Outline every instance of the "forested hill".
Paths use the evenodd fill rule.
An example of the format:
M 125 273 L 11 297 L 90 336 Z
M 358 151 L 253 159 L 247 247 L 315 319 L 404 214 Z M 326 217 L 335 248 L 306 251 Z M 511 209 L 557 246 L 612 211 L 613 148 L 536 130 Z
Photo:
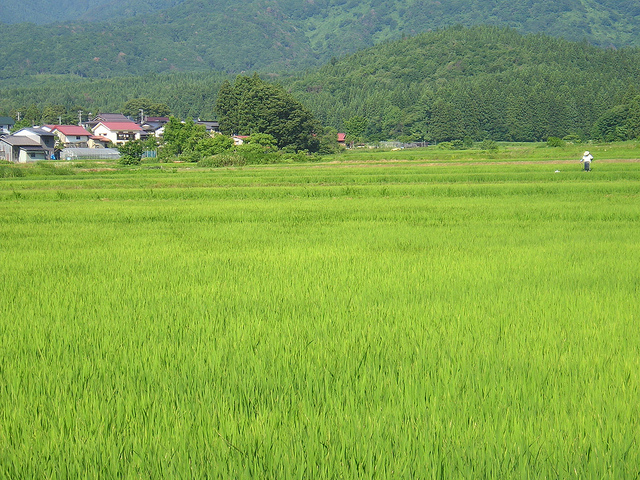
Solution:
M 511 28 L 485 27 L 454 27 L 382 44 L 330 62 L 323 67 L 289 76 L 264 76 L 284 85 L 291 93 L 315 114 L 322 124 L 344 131 L 349 122 L 356 119 L 366 124 L 364 135 L 368 140 L 385 140 L 390 138 L 437 141 L 472 139 L 528 141 L 571 135 L 587 138 L 595 136 L 610 139 L 636 138 L 640 133 L 640 100 L 638 86 L 640 75 L 640 48 L 601 49 L 584 42 L 573 42 L 544 35 L 522 35 Z M 93 79 L 39 76 L 40 86 L 0 88 L 0 115 L 21 113 L 36 123 L 51 123 L 62 113 L 119 111 L 129 99 L 145 97 L 168 105 L 173 114 L 183 118 L 192 117 L 213 118 L 218 86 L 230 76 L 212 72 L 162 74 L 97 80 Z M 637 123 L 628 123 L 626 118 L 637 113 Z
M 89 77 L 107 77 L 175 71 L 288 71 L 320 65 L 332 59 L 386 41 L 458 24 L 468 26 L 479 24 L 509 26 L 523 33 L 543 33 L 578 41 L 585 40 L 597 46 L 618 48 L 640 44 L 640 3 L 636 0 L 463 0 L 400 0 L 393 2 L 382 0 L 248 0 L 241 2 L 234 0 L 62 0 L 53 8 L 42 0 L 3 0 L 0 4 L 0 20 L 3 24 L 3 47 L 0 51 L 0 79 L 38 73 L 73 74 Z M 15 22 L 25 21 L 42 24 L 52 21 L 74 21 L 70 23 L 52 23 L 42 26 Z
M 587 138 L 593 135 L 594 124 L 614 107 L 627 104 L 640 93 L 640 49 L 603 50 L 582 42 L 574 42 L 543 35 L 522 35 L 511 29 L 493 27 L 453 28 L 376 46 L 336 61 L 290 82 L 288 86 L 292 93 L 313 111 L 323 123 L 343 129 L 348 118 L 361 117 L 367 121 L 366 137 L 371 140 L 403 137 L 441 141 L 466 138 L 523 141 L 541 140 L 553 136 L 576 135 Z

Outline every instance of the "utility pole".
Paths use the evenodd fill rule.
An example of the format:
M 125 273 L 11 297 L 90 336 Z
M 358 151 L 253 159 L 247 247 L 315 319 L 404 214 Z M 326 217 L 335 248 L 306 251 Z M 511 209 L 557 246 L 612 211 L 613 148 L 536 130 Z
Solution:
M 144 122 L 144 111 L 141 107 L 139 110 L 140 114 L 140 124 L 143 124 Z
M 20 122 L 21 118 L 21 112 L 18 111 L 17 114 L 17 121 Z
M 79 126 L 82 126 L 82 115 L 83 111 L 81 110 L 78 111 L 79 119 Z

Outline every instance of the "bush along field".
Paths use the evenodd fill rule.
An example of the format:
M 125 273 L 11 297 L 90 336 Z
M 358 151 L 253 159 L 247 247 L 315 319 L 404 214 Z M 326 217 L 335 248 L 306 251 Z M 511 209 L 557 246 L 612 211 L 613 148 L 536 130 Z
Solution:
M 635 478 L 640 464 L 640 333 L 637 327 L 640 279 L 640 164 L 621 146 L 622 156 L 595 155 L 593 173 L 582 173 L 578 162 L 540 158 L 535 148 L 528 157 L 453 159 L 424 151 L 425 158 L 362 157 L 371 153 L 306 165 L 262 165 L 239 168 L 68 168 L 68 176 L 44 171 L 0 178 L 0 476 L 10 478 L 120 477 L 307 478 Z

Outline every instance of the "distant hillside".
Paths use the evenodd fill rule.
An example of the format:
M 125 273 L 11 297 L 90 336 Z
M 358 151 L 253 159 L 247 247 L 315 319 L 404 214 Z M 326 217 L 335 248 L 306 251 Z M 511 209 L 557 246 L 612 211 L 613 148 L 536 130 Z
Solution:
M 379 45 L 333 62 L 319 69 L 285 81 L 291 92 L 316 114 L 322 123 L 343 130 L 348 119 L 360 117 L 367 121 L 366 137 L 371 140 L 403 137 L 416 140 L 445 141 L 456 139 L 530 141 L 542 140 L 552 136 L 576 135 L 582 138 L 590 138 L 595 121 L 616 105 L 626 104 L 639 94 L 640 49 L 603 50 L 583 42 L 573 42 L 542 35 L 522 35 L 511 29 L 494 27 L 453 28 Z
M 241 3 L 233 0 L 61 0 L 54 9 L 40 0 L 4 0 L 0 5 L 0 20 L 9 23 L 26 20 L 41 24 L 49 20 L 73 20 L 75 23 L 52 23 L 44 27 L 22 24 L 4 25 L 3 30 L 3 47 L 0 51 L 0 79 L 33 74 L 73 74 L 88 77 L 107 77 L 175 71 L 216 71 L 235 72 L 247 71 L 280 72 L 304 69 L 379 43 L 457 24 L 468 26 L 479 24 L 509 26 L 523 33 L 542 33 L 577 41 L 585 40 L 597 46 L 617 47 L 640 45 L 640 4 L 635 0 L 477 0 L 400 0 L 393 2 L 378 0 L 317 0 L 301 2 L 297 0 L 249 0 Z
M 141 16 L 169 8 L 183 2 L 185 0 L 58 0 L 54 6 L 50 0 L 3 0 L 0 4 L 0 21 L 7 24 L 24 23 L 32 23 L 42 25 L 58 22 L 87 21 L 102 21 L 113 18 L 118 19 L 126 17 Z
M 631 110 L 615 108 L 640 102 L 637 82 L 640 77 L 640 48 L 601 49 L 584 42 L 573 42 L 543 35 L 522 35 L 512 29 L 482 26 L 469 28 L 455 27 L 382 44 L 330 62 L 323 67 L 287 76 L 263 75 L 280 83 L 316 115 L 323 124 L 343 131 L 349 121 L 358 118 L 366 123 L 365 137 L 370 140 L 397 138 L 434 141 L 487 139 L 522 141 L 543 140 L 551 136 L 576 135 L 581 138 L 591 138 L 594 124 L 614 111 L 605 124 L 615 129 L 620 114 Z M 31 76 L 28 88 L 13 81 L 10 87 L 0 88 L 0 115 L 30 112 L 39 119 L 36 109 L 56 116 L 61 109 L 74 114 L 78 112 L 118 111 L 129 99 L 144 97 L 167 104 L 173 113 L 181 117 L 213 118 L 217 92 L 221 82 L 234 76 L 210 72 L 170 73 L 96 80 L 78 77 Z M 622 138 L 628 134 L 621 130 L 615 134 Z

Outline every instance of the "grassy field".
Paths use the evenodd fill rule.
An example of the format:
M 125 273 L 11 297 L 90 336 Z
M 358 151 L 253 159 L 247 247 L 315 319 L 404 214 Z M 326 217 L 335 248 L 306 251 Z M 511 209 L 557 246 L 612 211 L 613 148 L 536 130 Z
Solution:
M 521 146 L 488 154 L 437 151 L 355 152 L 319 163 L 208 170 L 179 164 L 108 169 L 103 165 L 30 166 L 18 176 L 0 179 L 0 478 L 637 478 L 640 474 L 640 345 L 640 162 L 636 145 L 594 147 L 593 173 L 582 173 L 574 151 Z

